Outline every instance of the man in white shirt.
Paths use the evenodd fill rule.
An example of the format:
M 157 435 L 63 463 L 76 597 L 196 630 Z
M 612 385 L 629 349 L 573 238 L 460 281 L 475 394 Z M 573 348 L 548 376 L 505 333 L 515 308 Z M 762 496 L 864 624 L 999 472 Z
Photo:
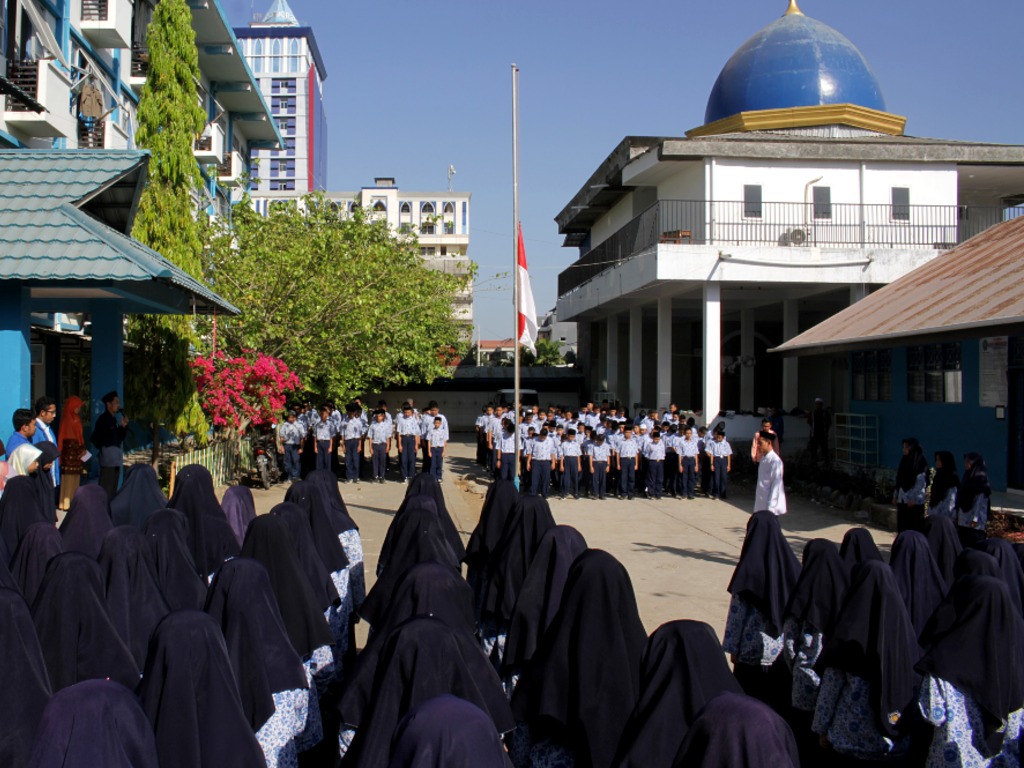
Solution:
M 756 489 L 754 512 L 767 510 L 778 516 L 787 513 L 787 507 L 784 486 L 783 462 L 773 448 L 774 436 L 770 431 L 762 430 L 756 436 L 756 440 L 761 459 L 758 465 L 758 477 Z

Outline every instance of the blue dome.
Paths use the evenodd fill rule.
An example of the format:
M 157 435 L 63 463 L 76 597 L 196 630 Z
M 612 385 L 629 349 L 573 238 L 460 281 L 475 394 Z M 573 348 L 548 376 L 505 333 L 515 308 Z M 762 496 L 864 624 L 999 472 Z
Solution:
M 880 87 L 863 55 L 846 37 L 825 24 L 797 12 L 785 15 L 758 32 L 740 47 L 723 68 L 712 90 L 706 109 L 705 124 L 743 112 L 761 110 L 849 103 L 885 112 L 885 106 Z

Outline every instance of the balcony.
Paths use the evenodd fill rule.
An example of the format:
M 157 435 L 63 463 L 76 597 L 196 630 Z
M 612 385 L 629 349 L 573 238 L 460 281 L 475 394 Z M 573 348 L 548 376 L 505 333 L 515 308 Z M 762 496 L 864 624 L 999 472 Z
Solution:
M 128 136 L 125 130 L 113 119 L 112 115 L 108 115 L 104 120 L 96 121 L 78 120 L 77 136 L 79 149 L 128 149 Z
M 196 139 L 194 146 L 194 154 L 198 163 L 206 165 L 220 165 L 224 158 L 224 130 L 217 122 L 208 126 L 203 134 Z
M 653 205 L 589 251 L 559 276 L 559 295 L 565 295 L 604 271 L 658 245 L 716 245 L 848 248 L 949 249 L 1004 220 L 1024 215 L 1024 208 L 957 206 L 898 206 L 879 204 L 746 203 L 739 201 L 663 200 Z
M 237 187 L 242 185 L 242 178 L 246 171 L 246 166 L 242 154 L 236 150 L 233 150 L 226 154 L 222 162 L 217 165 L 217 178 L 220 185 L 227 187 Z
M 137 91 L 141 91 L 142 87 L 147 79 L 149 71 L 149 49 L 145 44 L 133 43 L 131 47 L 130 73 L 129 82 L 132 88 Z
M 96 48 L 122 49 L 131 47 L 132 15 L 133 9 L 131 0 L 81 0 L 81 33 Z
M 43 112 L 35 112 L 25 103 L 7 95 L 3 119 L 8 127 L 28 136 L 40 138 L 69 138 L 75 135 L 76 121 L 70 111 L 71 93 L 71 80 L 52 60 L 10 61 L 8 67 L 8 76 L 12 83 L 47 109 Z

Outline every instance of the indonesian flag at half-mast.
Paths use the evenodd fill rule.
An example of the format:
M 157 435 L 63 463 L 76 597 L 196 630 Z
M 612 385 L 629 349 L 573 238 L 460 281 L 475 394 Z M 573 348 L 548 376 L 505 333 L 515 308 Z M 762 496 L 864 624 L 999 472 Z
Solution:
M 518 342 L 527 348 L 536 355 L 535 343 L 538 331 L 536 309 L 528 273 L 524 243 L 520 224 L 518 228 L 516 281 L 519 300 L 518 327 Z

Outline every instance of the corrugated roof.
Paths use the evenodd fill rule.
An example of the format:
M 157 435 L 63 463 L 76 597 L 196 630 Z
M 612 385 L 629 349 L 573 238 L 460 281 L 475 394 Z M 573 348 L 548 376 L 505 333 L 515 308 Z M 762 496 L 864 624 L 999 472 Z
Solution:
M 772 351 L 793 354 L 839 351 L 869 346 L 892 346 L 909 343 L 915 338 L 1002 332 L 1024 323 L 1024 215 L 992 227 L 783 344 Z
M 106 187 L 136 170 L 139 165 L 148 163 L 149 153 L 145 151 L 119 150 L 81 150 L 65 151 L 16 149 L 12 150 L 0 150 L 0 208 L 6 213 L 13 211 L 31 212 L 65 203 L 72 203 L 87 199 Z

